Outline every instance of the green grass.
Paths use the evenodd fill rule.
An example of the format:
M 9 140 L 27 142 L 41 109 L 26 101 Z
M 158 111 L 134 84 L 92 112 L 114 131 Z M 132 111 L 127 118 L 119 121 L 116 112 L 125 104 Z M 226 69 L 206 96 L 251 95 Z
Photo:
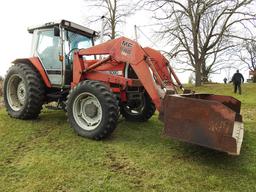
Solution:
M 196 89 L 201 92 L 208 92 L 235 96 L 242 101 L 242 110 L 245 126 L 245 135 L 241 155 L 236 157 L 212 150 L 168 139 L 162 136 L 163 123 L 159 122 L 156 115 L 147 122 L 143 123 L 135 123 L 127 122 L 121 119 L 115 132 L 110 138 L 104 141 L 94 141 L 78 137 L 67 123 L 64 112 L 44 110 L 37 121 L 25 121 L 13 119 L 8 116 L 4 109 L 0 109 L 0 192 L 22 191 L 26 192 L 35 191 L 44 191 L 48 192 L 55 191 L 128 191 L 244 191 L 256 191 L 256 84 L 245 84 L 243 88 L 243 95 L 233 95 L 231 85 L 208 85 Z

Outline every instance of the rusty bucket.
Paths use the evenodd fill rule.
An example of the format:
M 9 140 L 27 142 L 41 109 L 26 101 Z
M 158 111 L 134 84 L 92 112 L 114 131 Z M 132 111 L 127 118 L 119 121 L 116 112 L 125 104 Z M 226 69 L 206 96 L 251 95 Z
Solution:
M 219 95 L 207 94 L 184 94 L 182 95 L 166 95 L 163 101 L 161 118 L 164 122 L 165 126 L 164 131 L 165 135 L 183 141 L 195 144 L 217 150 L 226 152 L 233 155 L 239 155 L 242 143 L 244 130 L 243 127 L 242 117 L 240 113 L 241 102 L 232 97 Z

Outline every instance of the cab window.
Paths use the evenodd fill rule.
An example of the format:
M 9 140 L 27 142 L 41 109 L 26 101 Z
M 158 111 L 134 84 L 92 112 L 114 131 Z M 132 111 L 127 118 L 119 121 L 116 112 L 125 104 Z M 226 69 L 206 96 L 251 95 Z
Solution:
M 46 70 L 53 70 L 60 69 L 62 68 L 62 64 L 59 60 L 59 55 L 61 54 L 61 50 L 60 39 L 59 37 L 54 36 L 53 29 L 46 29 L 48 30 L 43 30 L 38 32 L 38 37 L 37 52 Z
M 66 35 L 65 48 L 65 53 L 67 54 L 71 54 L 69 53 L 74 51 L 73 50 L 79 49 L 88 48 L 92 46 L 92 38 L 88 37 L 87 36 L 76 33 L 70 31 L 66 31 Z

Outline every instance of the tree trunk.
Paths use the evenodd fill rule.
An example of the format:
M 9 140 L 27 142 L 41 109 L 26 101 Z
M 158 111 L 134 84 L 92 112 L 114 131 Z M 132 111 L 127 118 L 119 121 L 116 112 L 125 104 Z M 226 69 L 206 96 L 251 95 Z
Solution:
M 116 31 L 115 32 L 115 28 L 116 27 L 112 26 L 111 31 L 111 39 L 115 39 Z
M 201 86 L 201 73 L 197 71 L 196 70 L 195 77 L 196 77 L 195 80 L 196 78 L 195 82 L 195 86 Z
M 205 82 L 203 83 L 208 82 L 209 82 L 209 75 L 208 71 L 203 69 L 202 71 L 202 75 L 201 79 L 202 77 L 202 82 Z
M 116 33 L 115 23 L 115 19 L 114 18 L 111 22 L 111 39 L 115 39 Z
M 256 74 L 254 74 L 252 79 L 254 84 L 255 82 L 256 84 Z
M 206 63 L 204 57 L 202 57 L 201 69 L 203 70 L 201 70 L 202 74 L 201 78 L 203 83 L 209 82 L 209 71 L 206 66 Z
M 196 63 L 195 71 L 196 69 L 195 74 L 195 86 L 201 86 L 201 73 L 200 64 Z
M 202 75 L 201 79 L 202 77 L 202 82 L 205 83 L 209 82 L 209 76 L 208 78 L 209 73 L 205 70 L 202 70 Z

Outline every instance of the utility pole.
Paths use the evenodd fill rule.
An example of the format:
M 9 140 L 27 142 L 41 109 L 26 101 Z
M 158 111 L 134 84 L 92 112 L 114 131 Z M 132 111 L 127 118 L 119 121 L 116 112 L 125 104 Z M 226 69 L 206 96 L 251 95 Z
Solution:
M 104 43 L 103 42 L 104 31 L 105 23 L 105 17 L 104 14 L 101 18 L 102 22 L 101 25 L 102 23 L 101 28 L 100 40 L 100 44 Z M 100 54 L 99 59 L 102 59 L 102 55 L 101 56 Z
M 102 22 L 101 29 L 100 42 L 101 43 L 103 43 L 104 30 L 105 24 L 105 16 L 102 16 L 101 18 Z
M 138 26 L 134 25 L 135 38 L 136 43 L 138 40 L 137 31 L 137 27 Z

